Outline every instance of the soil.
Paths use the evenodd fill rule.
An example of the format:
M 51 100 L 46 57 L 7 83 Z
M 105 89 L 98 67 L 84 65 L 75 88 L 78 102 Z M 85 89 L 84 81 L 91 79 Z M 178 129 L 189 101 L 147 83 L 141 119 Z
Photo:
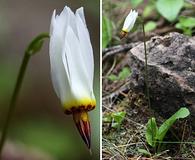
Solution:
M 159 127 L 165 120 L 152 109 L 148 107 L 147 97 L 141 92 L 135 92 L 131 90 L 130 82 L 130 78 L 126 78 L 125 80 L 112 81 L 107 78 L 111 74 L 118 75 L 122 68 L 128 67 L 128 55 L 127 51 L 121 51 L 112 56 L 108 56 L 103 62 L 103 104 L 103 119 L 110 114 L 116 112 L 120 112 L 122 111 L 126 113 L 125 117 L 121 125 L 117 128 L 112 127 L 112 122 L 103 121 L 102 132 L 103 134 L 102 139 L 103 159 L 114 159 L 118 160 L 123 159 L 144 159 L 195 159 L 195 144 L 186 144 L 181 142 L 193 142 L 195 138 L 194 132 L 186 119 L 177 121 L 168 133 L 164 141 L 167 143 L 163 145 L 163 149 L 158 153 L 152 148 L 147 144 L 145 136 L 146 125 L 148 121 L 151 117 L 155 117 Z M 138 150 L 144 149 L 150 153 L 150 155 L 143 154 Z

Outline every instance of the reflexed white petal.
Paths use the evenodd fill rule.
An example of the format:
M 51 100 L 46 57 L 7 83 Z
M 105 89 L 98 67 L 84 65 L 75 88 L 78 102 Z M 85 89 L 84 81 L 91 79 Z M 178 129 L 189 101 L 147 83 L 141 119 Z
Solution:
M 50 37 L 50 54 L 51 72 L 52 82 L 56 93 L 61 100 L 62 101 L 63 101 L 64 97 L 68 95 L 65 94 L 70 92 L 70 87 L 68 79 L 68 76 L 66 71 L 61 57 L 62 53 L 62 48 L 61 48 L 63 43 L 62 39 L 59 38 L 59 33 L 55 33 L 58 31 L 54 29 L 53 36 Z
M 138 15 L 138 14 L 139 13 L 134 10 L 132 14 L 132 29 L 134 25 Z
M 55 25 L 55 22 L 56 10 L 54 10 L 52 15 L 50 29 L 50 36 L 53 32 L 53 29 Z
M 80 7 L 80 8 L 76 10 L 76 14 L 78 17 L 79 15 L 82 20 L 85 25 L 86 23 L 84 14 L 83 7 Z
M 68 79 L 67 68 L 65 68 L 61 57 L 62 57 L 63 48 L 64 44 L 64 38 L 66 31 L 67 26 L 67 22 L 65 19 L 67 18 L 66 13 L 67 13 L 67 9 L 65 7 L 61 14 L 61 17 L 58 16 L 57 15 L 55 19 L 55 10 L 52 17 L 51 24 L 52 28 L 50 34 L 50 50 L 49 48 L 50 56 L 51 70 L 52 82 L 56 93 L 61 100 L 61 102 L 66 93 L 69 93 L 70 89 L 67 79 Z
M 63 39 L 65 35 L 66 31 L 66 30 L 68 23 L 69 16 L 68 15 L 68 11 L 66 7 L 64 7 L 64 8 L 60 15 L 56 15 L 55 22 L 55 29 L 59 31 L 60 32 L 61 32 L 60 38 L 61 37 Z
M 75 18 L 76 18 L 74 14 L 70 8 L 66 6 L 67 12 L 66 18 L 67 16 L 70 18 L 67 19 L 68 23 L 68 26 L 70 26 L 74 32 L 74 34 L 75 32 L 77 36 L 76 20 Z
M 77 98 L 81 98 L 86 96 L 89 97 L 90 95 L 90 88 L 89 88 L 87 72 L 85 67 L 84 64 L 87 61 L 82 61 L 83 59 L 81 49 L 79 45 L 79 41 L 76 35 L 73 31 L 71 27 L 68 26 L 66 35 L 65 40 L 65 53 L 63 53 L 63 59 L 64 65 L 67 61 L 70 73 L 70 82 L 71 90 L 73 94 L 73 96 Z M 65 54 L 67 58 L 67 60 L 66 62 L 65 59 Z
M 131 19 L 132 9 L 125 19 L 123 27 L 123 29 L 127 30 L 128 29 L 131 22 L 132 18 Z
M 88 31 L 85 21 L 84 13 L 82 7 L 77 10 L 75 15 L 70 8 L 66 6 L 60 14 L 61 15 L 56 15 L 54 10 L 51 21 L 50 32 L 50 56 L 51 70 L 52 82 L 56 93 L 61 100 L 63 104 L 68 101 L 85 97 L 87 97 L 95 99 L 93 92 L 93 75 L 94 69 L 93 52 Z
M 85 62 L 83 63 L 86 71 L 87 71 L 87 77 L 88 85 L 90 85 L 90 89 L 93 90 L 93 80 L 94 70 L 94 66 L 93 51 L 90 39 L 88 30 L 86 26 L 83 22 L 79 14 L 76 14 L 76 18 L 77 28 L 79 40 L 80 48 L 82 53 L 81 57 L 81 61 Z
M 126 18 L 124 22 L 124 24 L 122 30 L 127 31 L 125 32 L 129 32 L 133 27 L 135 22 L 138 15 L 138 13 L 134 10 L 133 12 L 132 9 Z

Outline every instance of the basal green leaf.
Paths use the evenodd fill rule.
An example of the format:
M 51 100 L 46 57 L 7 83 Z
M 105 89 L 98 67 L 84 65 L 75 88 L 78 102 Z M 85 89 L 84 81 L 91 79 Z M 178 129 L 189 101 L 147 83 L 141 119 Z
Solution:
M 186 17 L 183 16 L 179 17 L 179 22 L 183 27 L 187 27 L 191 28 L 195 27 L 195 18 L 193 17 Z
M 113 113 L 112 114 L 113 122 L 112 123 L 112 127 L 115 128 L 119 128 L 119 127 L 124 119 L 126 114 L 125 112 L 115 112 Z
M 158 129 L 155 118 L 151 118 L 151 120 L 150 118 L 146 126 L 146 139 L 149 145 L 151 145 L 153 147 L 157 146 L 156 145 L 156 137 L 158 133 Z
M 139 147 L 138 152 L 139 152 L 145 155 L 150 156 L 151 156 L 151 153 L 144 149 L 140 149 Z
M 143 17 L 147 17 L 150 16 L 155 8 L 155 5 L 153 4 L 149 4 L 145 6 L 144 9 L 143 13 Z
M 183 28 L 181 24 L 179 23 L 178 23 L 174 26 L 178 29 L 184 30 L 183 29 Z
M 129 68 L 126 67 L 125 66 L 119 74 L 119 80 L 124 80 L 128 77 L 130 76 L 131 72 Z
M 103 122 L 112 122 L 112 118 L 111 114 L 107 114 L 109 115 L 104 115 L 103 118 Z
M 135 8 L 143 2 L 143 0 L 130 0 L 130 2 L 133 7 L 134 8 Z
M 171 22 L 175 20 L 177 17 L 180 11 L 184 4 L 184 1 L 182 0 L 158 0 L 156 4 L 157 9 L 160 14 L 169 21 Z
M 112 114 L 112 116 L 116 122 L 121 123 L 123 120 L 126 114 L 125 112 L 116 112 Z
M 157 24 L 155 23 L 157 22 L 152 21 L 148 21 L 145 25 L 145 32 L 149 32 L 155 29 L 156 29 Z
M 175 27 L 178 29 L 182 30 L 184 34 L 191 36 L 193 32 L 193 28 L 195 28 L 195 18 L 193 17 L 188 17 L 180 16 L 179 18 L 179 22 L 175 24 Z
M 184 30 L 184 34 L 190 36 L 192 36 L 192 32 L 194 32 L 189 28 L 188 28 Z
M 173 115 L 163 123 L 160 127 L 157 135 L 157 139 L 160 141 L 162 141 L 164 138 L 167 132 L 177 119 L 184 118 L 186 118 L 190 113 L 188 109 L 184 107 L 182 108 L 181 108 Z
M 114 81 L 118 80 L 118 77 L 116 75 L 112 74 L 107 77 L 107 78 L 112 81 Z
M 106 48 L 107 44 L 108 45 L 112 38 L 112 22 L 105 16 L 103 16 L 102 21 L 102 47 L 105 48 Z

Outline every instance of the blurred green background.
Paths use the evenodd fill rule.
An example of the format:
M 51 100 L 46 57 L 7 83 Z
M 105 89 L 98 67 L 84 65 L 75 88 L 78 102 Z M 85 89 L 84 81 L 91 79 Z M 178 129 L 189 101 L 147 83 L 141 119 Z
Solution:
M 44 45 L 40 53 L 33 56 L 29 64 L 24 80 L 17 104 L 16 110 L 10 126 L 8 139 L 11 144 L 15 145 L 16 152 L 25 149 L 26 152 L 37 154 L 43 154 L 57 160 L 76 160 L 99 159 L 100 137 L 100 111 L 99 102 L 100 98 L 99 87 L 100 78 L 99 67 L 99 62 L 100 56 L 99 47 L 99 0 L 95 0 L 91 1 L 87 0 L 71 0 L 67 1 L 61 0 L 16 0 L 1 0 L 0 3 L 0 83 L 0 127 L 2 127 L 8 107 L 10 98 L 12 93 L 21 61 L 26 47 L 31 40 L 37 35 L 42 32 L 49 32 L 50 19 L 54 9 L 56 9 L 59 14 L 65 5 L 70 6 L 74 12 L 76 8 L 83 6 L 85 10 L 86 21 L 89 29 L 91 39 L 95 57 L 95 83 L 94 88 L 97 101 L 97 106 L 95 110 L 91 111 L 92 141 L 92 157 L 90 155 L 77 130 L 72 120 L 72 116 L 64 115 L 61 105 L 59 100 L 54 92 L 50 76 L 50 69 L 48 47 L 48 39 Z M 50 158 L 44 158 L 48 160 Z M 9 149 L 9 144 L 7 148 Z

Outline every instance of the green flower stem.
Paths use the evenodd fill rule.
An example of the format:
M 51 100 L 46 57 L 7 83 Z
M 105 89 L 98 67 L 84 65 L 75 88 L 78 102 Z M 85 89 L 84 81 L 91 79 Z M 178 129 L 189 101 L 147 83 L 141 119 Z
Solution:
M 0 160 L 1 160 L 2 156 L 2 150 L 7 136 L 8 130 L 12 116 L 16 106 L 16 102 L 20 91 L 23 80 L 28 63 L 32 55 L 33 55 L 38 52 L 41 48 L 43 43 L 43 39 L 48 38 L 50 38 L 49 37 L 48 33 L 43 33 L 38 36 L 30 43 L 25 52 L 19 72 L 15 86 L 11 99 L 9 106 L 8 112 L 6 118 L 2 131 L 2 133 L 0 143 Z
M 2 134 L 0 144 L 0 156 L 2 151 L 2 150 L 6 137 L 7 133 L 11 118 L 13 114 L 14 109 L 15 111 L 15 106 L 19 91 L 20 91 L 21 86 L 25 72 L 26 68 L 30 58 L 30 55 L 26 54 L 25 54 L 23 58 L 23 59 L 20 69 L 17 80 L 14 90 L 11 100 L 9 107 L 9 108 L 5 122 L 2 130 Z
M 146 95 L 148 100 L 148 104 L 149 108 L 151 108 L 150 97 L 149 90 L 149 86 L 148 82 L 149 84 L 148 79 L 148 61 L 147 56 L 146 45 L 146 41 L 145 30 L 144 23 L 142 20 L 142 27 L 143 33 L 144 47 L 145 61 L 145 77 L 146 91 Z

